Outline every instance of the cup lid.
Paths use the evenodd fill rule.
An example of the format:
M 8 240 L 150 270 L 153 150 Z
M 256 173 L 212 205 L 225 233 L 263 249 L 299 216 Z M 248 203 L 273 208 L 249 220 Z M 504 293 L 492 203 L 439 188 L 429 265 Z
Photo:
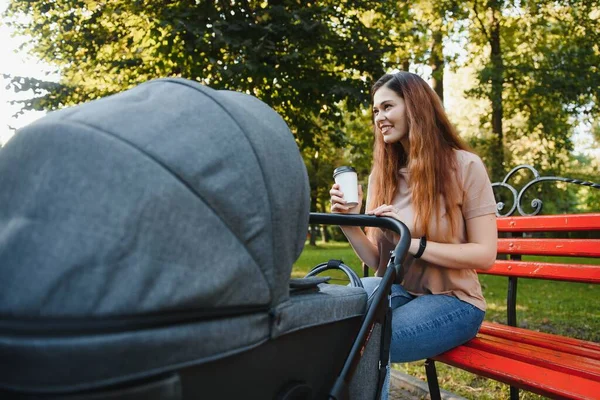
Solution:
M 342 173 L 351 172 L 357 173 L 356 172 L 356 171 L 353 167 L 347 166 L 341 166 L 337 168 L 336 168 L 333 173 L 333 177 L 334 177 Z

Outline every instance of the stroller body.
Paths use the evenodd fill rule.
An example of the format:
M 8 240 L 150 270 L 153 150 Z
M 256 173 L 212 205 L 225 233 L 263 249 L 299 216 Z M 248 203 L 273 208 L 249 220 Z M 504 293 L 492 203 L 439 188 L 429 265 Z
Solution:
M 0 398 L 128 399 L 247 398 L 257 399 L 326 398 L 362 328 L 368 308 L 366 292 L 359 288 L 311 284 L 290 294 L 288 285 L 292 266 L 302 250 L 309 221 L 309 187 L 305 168 L 293 137 L 284 121 L 272 109 L 253 97 L 235 92 L 214 90 L 184 79 L 164 79 L 148 82 L 126 92 L 53 113 L 22 129 L 0 152 Z M 378 381 L 360 374 L 360 383 L 354 384 L 355 398 L 375 397 Z

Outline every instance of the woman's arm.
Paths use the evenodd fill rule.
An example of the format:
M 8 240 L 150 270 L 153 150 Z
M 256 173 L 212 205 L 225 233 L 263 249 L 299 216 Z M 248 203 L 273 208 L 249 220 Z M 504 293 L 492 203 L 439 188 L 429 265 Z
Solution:
M 497 252 L 497 231 L 496 218 L 495 214 L 487 214 L 466 220 L 466 229 L 468 242 L 457 244 L 432 242 L 428 239 L 426 248 L 421 258 L 428 262 L 448 268 L 465 269 L 488 269 L 492 267 L 495 261 Z M 391 217 L 399 220 L 397 209 L 390 205 L 382 205 L 371 212 L 375 215 Z M 412 238 L 409 253 L 413 255 L 418 252 L 420 239 Z
M 377 246 L 370 241 L 360 227 L 346 226 L 341 226 L 342 232 L 344 233 L 358 257 L 368 266 L 376 270 L 379 265 L 379 255 Z M 331 200 L 331 212 L 344 214 L 349 213 L 360 213 L 363 195 L 362 190 L 362 186 L 359 186 L 359 201 L 357 206 L 351 207 L 347 206 L 342 193 L 338 184 L 334 184 L 330 190 Z
M 468 243 L 458 244 L 439 243 L 427 241 L 426 249 L 420 258 L 431 263 L 449 268 L 466 269 L 481 269 L 486 270 L 491 268 L 496 260 L 497 248 L 497 234 L 496 217 L 493 213 L 481 216 L 472 218 L 466 221 Z M 409 251 L 412 255 L 416 254 L 419 248 L 419 239 L 412 239 Z
M 379 256 L 378 249 L 368 238 L 360 227 L 342 226 L 341 228 L 351 245 L 357 255 L 363 263 L 375 270 L 377 270 L 379 265 Z

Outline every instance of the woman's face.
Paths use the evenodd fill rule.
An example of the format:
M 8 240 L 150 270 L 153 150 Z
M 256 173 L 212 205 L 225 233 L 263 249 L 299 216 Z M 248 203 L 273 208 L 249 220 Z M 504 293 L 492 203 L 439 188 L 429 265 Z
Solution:
M 376 127 L 376 131 L 382 135 L 385 143 L 390 144 L 398 142 L 402 143 L 403 147 L 407 148 L 408 140 L 408 126 L 404 99 L 399 96 L 395 91 L 383 86 L 376 91 L 373 98 L 374 102 L 373 107 L 374 122 Z

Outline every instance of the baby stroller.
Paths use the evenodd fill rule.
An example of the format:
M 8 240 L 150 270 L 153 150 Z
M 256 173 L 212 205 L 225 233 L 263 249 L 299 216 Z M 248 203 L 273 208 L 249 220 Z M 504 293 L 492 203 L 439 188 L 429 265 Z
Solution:
M 252 96 L 230 91 L 216 91 L 184 79 L 165 79 L 148 82 L 122 93 L 53 113 L 22 129 L 0 152 L 0 398 L 79 399 L 270 399 L 375 398 L 381 385 L 379 365 L 387 330 L 381 328 L 386 316 L 389 287 L 408 250 L 409 236 L 405 225 L 382 217 L 311 215 L 313 223 L 370 225 L 391 228 L 402 235 L 382 285 L 369 300 L 361 287 L 330 285 L 314 271 L 307 279 L 290 280 L 292 266 L 303 248 L 309 221 L 309 187 L 305 168 L 289 128 L 273 110 Z

